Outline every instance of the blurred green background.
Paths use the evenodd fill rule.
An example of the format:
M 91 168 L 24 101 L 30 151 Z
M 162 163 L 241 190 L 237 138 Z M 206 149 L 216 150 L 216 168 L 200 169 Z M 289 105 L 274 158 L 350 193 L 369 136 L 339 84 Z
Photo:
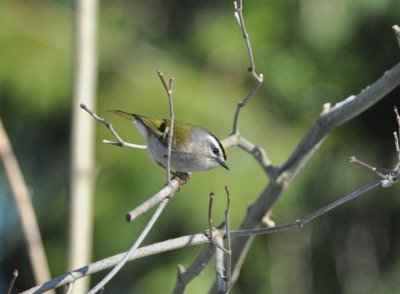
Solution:
M 248 59 L 239 28 L 233 16 L 232 1 L 135 1 L 102 1 L 99 13 L 99 64 L 97 112 L 111 122 L 127 141 L 142 143 L 140 136 L 131 124 L 106 112 L 110 109 L 121 109 L 142 114 L 164 117 L 168 115 L 168 101 L 155 70 L 160 68 L 166 77 L 174 76 L 174 101 L 176 118 L 203 126 L 222 138 L 230 133 L 236 102 L 245 96 L 254 83 L 247 73 Z M 335 103 L 361 90 L 398 62 L 400 50 L 390 26 L 399 22 L 400 4 L 399 0 L 338 0 L 266 1 L 249 0 L 244 3 L 244 16 L 253 46 L 257 69 L 264 74 L 265 82 L 258 94 L 242 113 L 240 128 L 245 137 L 264 148 L 275 165 L 282 164 L 318 115 L 325 102 Z M 0 1 L 0 114 L 31 190 L 53 277 L 65 273 L 68 206 L 70 116 L 72 95 L 74 14 L 72 1 L 6 1 Z M 232 293 L 393 293 L 399 288 L 400 266 L 400 214 L 399 186 L 384 190 L 379 188 L 317 219 L 303 228 L 256 238 Z M 277 223 L 292 221 L 305 215 L 375 179 L 374 175 L 347 162 L 348 156 L 355 154 L 361 159 L 381 167 L 392 167 L 396 159 L 392 134 L 397 128 L 392 109 L 394 104 L 400 105 L 400 90 L 396 90 L 365 113 L 333 132 L 317 153 L 292 184 L 275 209 L 272 218 Z M 128 249 L 149 218 L 149 213 L 130 225 L 125 222 L 124 213 L 145 200 L 163 185 L 164 171 L 152 163 L 145 151 L 124 149 L 102 144 L 101 139 L 113 139 L 102 125 L 96 124 L 96 159 L 98 170 L 95 193 L 94 261 Z M 207 227 L 208 193 L 214 190 L 217 194 L 214 209 L 214 224 L 222 220 L 225 207 L 224 184 L 229 185 L 232 195 L 231 221 L 233 229 L 238 226 L 247 209 L 266 185 L 267 179 L 251 157 L 237 149 L 229 149 L 228 156 L 229 171 L 218 169 L 193 175 L 191 181 L 172 200 L 147 240 L 146 244 L 202 231 Z M 165 293 L 171 290 L 175 282 L 177 264 L 188 266 L 202 248 L 196 247 L 158 255 L 128 264 L 106 288 L 106 293 Z M 21 272 L 14 289 L 23 290 L 34 284 L 18 217 L 4 173 L 0 168 L 0 292 L 4 292 L 15 267 Z M 214 267 L 212 262 L 202 275 L 190 284 L 187 293 L 206 293 L 214 278 Z M 92 276 L 92 285 L 101 279 L 106 271 Z

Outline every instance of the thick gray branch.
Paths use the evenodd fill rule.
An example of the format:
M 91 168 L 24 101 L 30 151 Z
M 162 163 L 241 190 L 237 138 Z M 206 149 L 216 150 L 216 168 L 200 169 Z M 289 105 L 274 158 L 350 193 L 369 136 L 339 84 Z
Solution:
M 257 228 L 263 225 L 263 218 L 268 214 L 287 187 L 297 174 L 308 161 L 326 136 L 335 128 L 355 117 L 382 99 L 396 87 L 400 84 L 400 62 L 391 69 L 384 73 L 384 75 L 375 82 L 363 90 L 356 96 L 352 96 L 337 104 L 330 111 L 325 110 L 306 134 L 287 161 L 279 168 L 278 176 L 274 179 L 272 179 L 258 198 L 250 207 L 246 216 L 240 226 L 241 230 Z M 232 244 L 232 266 L 233 270 L 232 277 L 232 284 L 237 279 L 243 262 L 254 237 L 245 237 L 247 238 L 235 239 Z M 217 292 L 214 285 L 213 292 Z

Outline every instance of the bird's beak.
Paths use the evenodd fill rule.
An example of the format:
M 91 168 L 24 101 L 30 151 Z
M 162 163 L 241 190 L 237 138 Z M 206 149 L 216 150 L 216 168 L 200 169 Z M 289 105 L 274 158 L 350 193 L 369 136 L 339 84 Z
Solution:
M 220 160 L 219 161 L 218 160 L 219 164 L 227 170 L 229 170 L 229 168 L 224 161 Z

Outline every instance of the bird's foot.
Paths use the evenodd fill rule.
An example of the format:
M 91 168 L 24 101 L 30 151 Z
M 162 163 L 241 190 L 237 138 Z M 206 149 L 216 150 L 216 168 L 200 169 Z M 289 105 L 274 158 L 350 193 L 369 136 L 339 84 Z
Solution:
M 182 172 L 173 172 L 172 175 L 172 179 L 176 179 L 179 183 L 180 188 L 181 187 L 185 184 L 190 180 L 190 173 Z

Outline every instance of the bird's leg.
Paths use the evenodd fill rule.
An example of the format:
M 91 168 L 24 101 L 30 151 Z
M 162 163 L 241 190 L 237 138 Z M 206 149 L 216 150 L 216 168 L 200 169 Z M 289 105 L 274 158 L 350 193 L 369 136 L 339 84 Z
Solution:
M 172 175 L 171 179 L 176 179 L 179 183 L 180 187 L 187 183 L 189 181 L 190 177 L 190 173 L 182 172 L 174 171 L 176 172 L 170 171 L 171 175 Z M 166 167 L 162 164 L 159 162 L 157 162 L 158 165 L 165 169 Z
M 182 186 L 188 182 L 190 178 L 190 173 L 182 172 L 178 172 L 178 171 L 176 172 L 171 172 L 172 176 L 172 178 L 177 180 L 179 182 L 180 186 Z

